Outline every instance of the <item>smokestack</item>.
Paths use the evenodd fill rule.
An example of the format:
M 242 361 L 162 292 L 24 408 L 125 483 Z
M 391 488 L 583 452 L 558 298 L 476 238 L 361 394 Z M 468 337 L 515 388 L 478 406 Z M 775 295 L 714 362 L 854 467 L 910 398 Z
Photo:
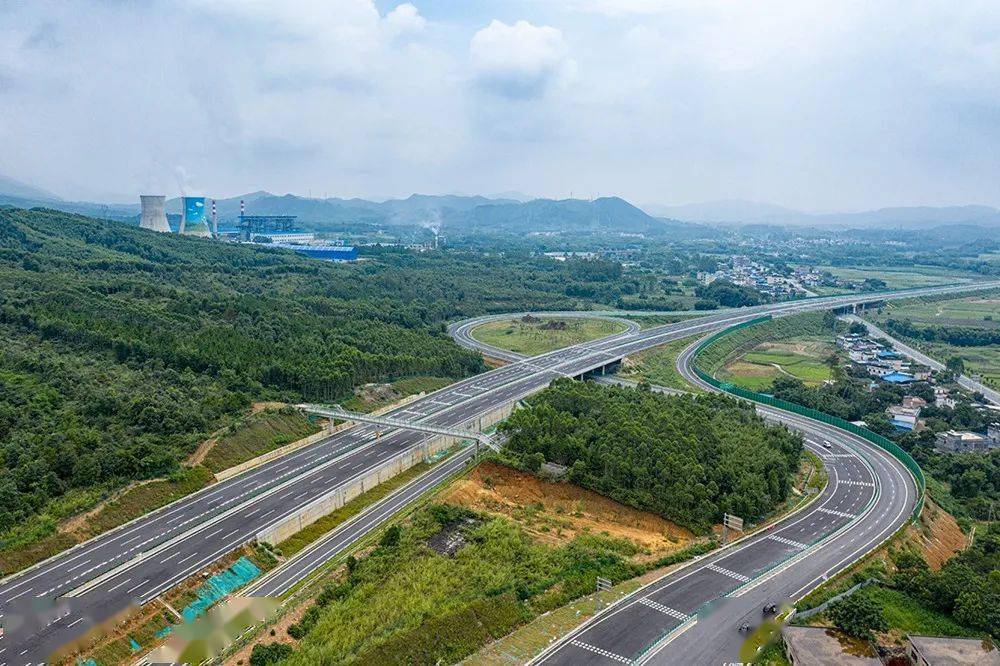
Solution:
M 218 238 L 217 212 L 216 204 L 216 200 L 214 198 L 212 201 L 212 233 L 213 237 Z
M 171 232 L 165 212 L 165 196 L 159 195 L 140 195 L 141 211 L 140 224 L 140 228 L 161 232 Z

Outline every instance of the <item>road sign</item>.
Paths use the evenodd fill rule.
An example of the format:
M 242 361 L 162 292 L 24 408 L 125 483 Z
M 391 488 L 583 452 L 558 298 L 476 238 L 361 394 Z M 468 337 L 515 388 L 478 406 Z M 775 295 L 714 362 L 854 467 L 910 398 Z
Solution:
M 596 582 L 598 591 L 604 591 L 608 590 L 612 587 L 612 583 L 609 579 L 598 577 Z
M 726 527 L 740 531 L 743 531 L 743 519 L 737 516 L 726 513 L 724 516 L 724 524 Z

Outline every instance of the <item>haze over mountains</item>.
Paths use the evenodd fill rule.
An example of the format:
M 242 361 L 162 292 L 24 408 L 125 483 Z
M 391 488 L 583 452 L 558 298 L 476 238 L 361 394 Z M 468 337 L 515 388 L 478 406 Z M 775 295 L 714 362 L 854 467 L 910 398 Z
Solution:
M 592 200 L 572 199 L 533 199 L 516 192 L 485 196 L 414 194 L 407 198 L 376 201 L 354 198 L 309 198 L 290 194 L 280 195 L 259 191 L 217 201 L 220 221 L 236 220 L 242 199 L 250 214 L 297 215 L 302 227 L 316 230 L 346 225 L 398 226 L 406 225 L 458 232 L 494 233 L 599 232 L 652 235 L 715 235 L 706 225 L 761 225 L 856 229 L 931 229 L 942 227 L 1000 229 L 1000 210 L 989 206 L 897 207 L 860 212 L 811 214 L 768 203 L 734 199 L 672 206 L 653 204 L 638 207 L 618 197 L 605 197 Z M 0 175 L 0 204 L 21 207 L 47 207 L 80 214 L 121 219 L 135 218 L 139 212 L 139 203 L 67 202 L 54 194 Z M 180 214 L 179 197 L 167 201 L 167 213 Z
M 814 214 L 795 210 L 768 203 L 732 199 L 671 206 L 651 204 L 644 207 L 652 214 L 697 223 L 746 224 L 764 224 L 784 226 L 839 227 L 848 228 L 897 228 L 924 229 L 947 225 L 968 225 L 988 227 L 1000 227 L 1000 209 L 987 206 L 972 205 L 940 207 L 889 207 L 870 211 Z

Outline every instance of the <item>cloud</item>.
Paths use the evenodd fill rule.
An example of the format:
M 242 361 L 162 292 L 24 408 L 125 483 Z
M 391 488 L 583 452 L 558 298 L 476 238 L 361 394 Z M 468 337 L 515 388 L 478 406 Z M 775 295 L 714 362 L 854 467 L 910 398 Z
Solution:
M 139 189 L 174 194 L 178 168 L 209 196 L 226 196 L 259 189 L 358 196 L 423 192 L 520 190 L 555 196 L 615 193 L 637 201 L 680 202 L 721 198 L 767 200 L 808 209 L 846 209 L 901 204 L 998 203 L 1000 174 L 1000 19 L 995 0 L 942 3 L 935 0 L 759 0 L 549 0 L 526 3 L 486 3 L 389 0 L 43 0 L 0 4 L 0 173 L 73 197 L 132 200 Z
M 416 7 L 409 3 L 404 3 L 399 5 L 385 16 L 383 22 L 391 35 L 396 36 L 419 34 L 426 28 L 426 21 L 419 13 Z
M 476 82 L 484 89 L 510 99 L 530 99 L 542 97 L 550 88 L 567 82 L 574 75 L 576 64 L 569 56 L 569 50 L 559 29 L 546 26 L 536 26 L 522 19 L 511 26 L 499 20 L 493 20 L 488 26 L 476 32 L 470 43 L 470 60 Z

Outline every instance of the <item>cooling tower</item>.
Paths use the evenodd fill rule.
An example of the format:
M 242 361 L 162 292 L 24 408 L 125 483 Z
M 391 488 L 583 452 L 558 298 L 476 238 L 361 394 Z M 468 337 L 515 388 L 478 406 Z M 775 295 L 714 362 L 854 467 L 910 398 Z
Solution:
M 165 196 L 160 195 L 140 195 L 141 211 L 140 228 L 161 232 L 171 232 L 164 209 Z
M 187 235 L 210 237 L 211 233 L 206 222 L 205 197 L 182 197 L 182 216 L 180 229 L 180 233 Z

